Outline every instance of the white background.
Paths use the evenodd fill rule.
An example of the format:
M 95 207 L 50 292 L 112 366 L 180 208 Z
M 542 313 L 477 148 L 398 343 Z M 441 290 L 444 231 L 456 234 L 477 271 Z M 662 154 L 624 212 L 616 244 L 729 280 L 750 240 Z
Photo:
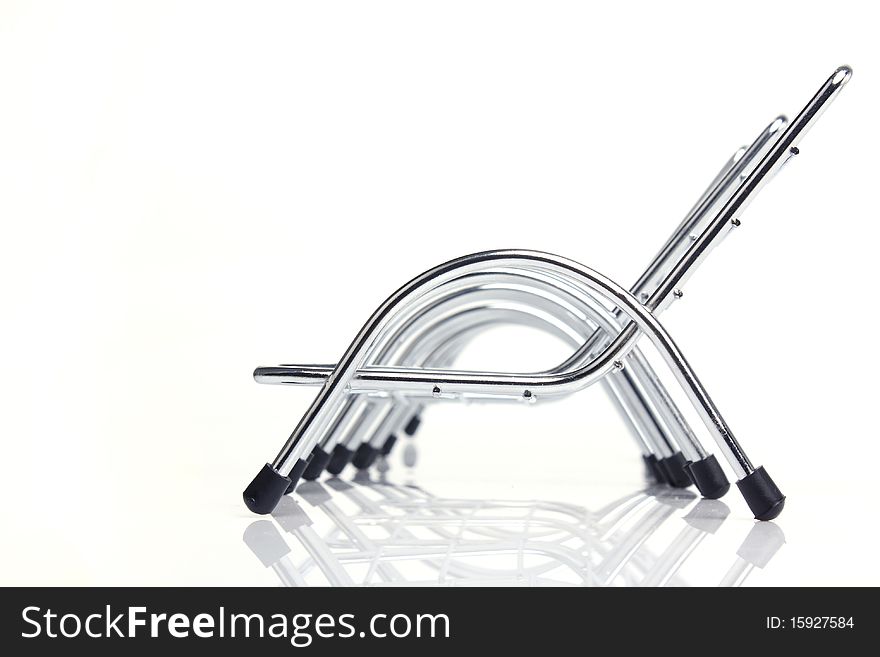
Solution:
M 878 254 L 877 166 L 880 71 L 874 11 L 868 2 L 610 3 L 502 2 L 124 2 L 6 2 L 0 7 L 0 333 L 1 584 L 276 584 L 243 543 L 241 533 L 251 521 L 239 492 L 280 446 L 315 392 L 255 385 L 250 375 L 256 364 L 335 361 L 371 311 L 402 282 L 445 259 L 488 248 L 533 248 L 569 256 L 629 286 L 727 158 L 781 112 L 794 115 L 838 64 L 852 65 L 854 78 L 801 145 L 801 154 L 749 207 L 740 229 L 712 255 L 663 319 L 754 460 L 764 464 L 790 499 L 778 523 L 788 542 L 749 584 L 880 584 L 876 553 L 877 403 L 876 278 Z M 638 457 L 601 391 L 593 388 L 559 404 L 526 408 L 442 406 L 431 410 L 418 437 L 422 484 L 449 496 L 563 500 L 589 507 L 640 486 Z M 555 363 L 560 348 L 542 337 L 502 331 L 469 355 L 474 366 L 535 369 Z M 735 491 L 725 500 L 733 513 L 712 548 L 731 557 L 753 521 Z M 689 583 L 716 582 L 725 568 L 709 559 Z

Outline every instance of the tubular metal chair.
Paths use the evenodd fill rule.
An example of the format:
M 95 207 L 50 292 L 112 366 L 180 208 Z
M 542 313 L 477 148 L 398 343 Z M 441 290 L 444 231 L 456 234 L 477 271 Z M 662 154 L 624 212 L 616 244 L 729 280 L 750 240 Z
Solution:
M 767 182 L 797 153 L 800 140 L 851 77 L 851 68 L 839 67 L 791 123 L 778 116 L 750 146 L 739 149 L 724 166 L 630 291 L 584 265 L 552 254 L 521 250 L 488 251 L 457 258 L 427 271 L 400 288 L 375 311 L 336 365 L 286 365 L 257 368 L 253 376 L 260 383 L 322 386 L 318 394 L 271 465 L 267 463 L 243 493 L 245 503 L 254 513 L 271 513 L 285 493 L 292 492 L 300 478 L 317 479 L 325 469 L 336 475 L 351 461 L 359 468 L 368 468 L 380 454 L 388 454 L 400 432 L 411 435 L 417 430 L 425 405 L 452 400 L 469 400 L 531 403 L 563 397 L 601 380 L 629 423 L 647 466 L 657 481 L 681 488 L 694 484 L 705 498 L 715 499 L 725 495 L 730 485 L 716 457 L 701 443 L 635 342 L 645 336 L 665 361 L 737 478 L 737 485 L 757 520 L 768 520 L 780 515 L 785 498 L 763 467 L 754 467 L 675 342 L 656 318 L 681 293 L 681 286 L 716 245 L 739 225 L 742 212 Z M 459 351 L 477 334 L 500 323 L 534 326 L 563 339 L 575 349 L 571 356 L 555 368 L 534 374 L 451 370 Z

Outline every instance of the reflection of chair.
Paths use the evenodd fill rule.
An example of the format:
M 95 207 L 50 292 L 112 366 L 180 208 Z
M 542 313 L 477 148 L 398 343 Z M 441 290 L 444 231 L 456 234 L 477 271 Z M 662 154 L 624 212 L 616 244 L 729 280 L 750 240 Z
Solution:
M 719 530 L 730 510 L 720 501 L 701 500 L 682 518 L 674 518 L 693 503 L 693 495 L 656 488 L 631 494 L 595 512 L 574 505 L 537 501 L 510 501 L 437 498 L 417 488 L 361 480 L 354 484 L 331 478 L 326 485 L 306 483 L 297 491 L 319 513 L 311 514 L 291 498 L 284 498 L 271 515 L 275 522 L 259 519 L 247 528 L 243 539 L 266 567 L 271 567 L 286 587 L 311 584 L 352 585 L 437 585 L 542 586 L 565 585 L 633 585 L 646 586 L 687 585 L 678 571 L 697 551 L 703 539 Z M 751 532 L 722 583 L 740 585 L 754 566 L 765 567 L 784 540 L 776 524 L 756 524 L 775 534 L 768 542 Z M 680 523 L 679 531 L 658 554 L 647 545 L 659 529 Z M 282 531 L 294 539 L 289 545 Z
M 754 467 L 672 338 L 655 317 L 681 293 L 681 285 L 715 245 L 740 222 L 739 217 L 752 198 L 798 150 L 799 141 L 852 74 L 847 67 L 838 68 L 790 125 L 781 117 L 773 122 L 749 148 L 739 151 L 717 177 L 630 292 L 590 268 L 557 256 L 533 251 L 488 251 L 452 260 L 422 274 L 394 293 L 369 319 L 336 366 L 285 366 L 258 369 L 254 376 L 261 382 L 321 384 L 321 390 L 272 464 L 267 464 L 244 492 L 245 503 L 256 513 L 271 513 L 284 493 L 291 491 L 301 476 L 314 480 L 326 468 L 336 474 L 352 458 L 358 467 L 368 467 L 378 453 L 389 450 L 401 428 L 412 434 L 426 402 L 467 399 L 534 402 L 570 394 L 602 379 L 632 424 L 646 460 L 661 481 L 684 487 L 692 481 L 706 498 L 720 498 L 730 486 L 717 461 L 697 439 L 635 343 L 644 334 L 666 362 L 737 477 L 739 487 L 757 519 L 771 519 L 781 512 L 785 498 L 762 467 Z M 552 370 L 531 374 L 448 370 L 462 346 L 477 332 L 500 322 L 534 325 L 566 339 L 576 350 L 565 362 Z

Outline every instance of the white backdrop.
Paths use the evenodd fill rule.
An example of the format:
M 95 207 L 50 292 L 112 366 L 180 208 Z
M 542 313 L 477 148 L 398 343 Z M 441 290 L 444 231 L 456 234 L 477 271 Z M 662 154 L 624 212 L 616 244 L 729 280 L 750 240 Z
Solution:
M 716 9 L 709 3 L 417 2 L 7 2 L 0 9 L 0 246 L 2 361 L 0 428 L 3 545 L 0 584 L 273 583 L 240 541 L 249 517 L 239 491 L 280 446 L 314 392 L 257 386 L 250 374 L 259 363 L 335 361 L 372 309 L 408 278 L 445 259 L 488 248 L 523 247 L 565 254 L 629 286 L 727 158 L 781 112 L 793 116 L 837 65 L 851 64 L 855 77 L 802 144 L 801 154 L 749 207 L 741 228 L 710 257 L 664 320 L 755 461 L 765 464 L 790 500 L 778 523 L 787 536 L 784 553 L 752 583 L 880 584 L 876 562 L 877 382 L 875 278 L 879 235 L 875 197 L 880 62 L 871 3 L 742 2 Z M 528 408 L 443 406 L 429 413 L 419 438 L 424 476 L 447 494 L 539 497 L 593 504 L 586 492 L 603 485 L 621 493 L 639 484 L 639 465 L 622 426 L 597 389 L 562 403 Z M 485 367 L 542 367 L 558 359 L 558 345 L 501 331 L 470 356 Z M 734 524 L 749 527 L 748 511 L 734 491 L 728 500 Z

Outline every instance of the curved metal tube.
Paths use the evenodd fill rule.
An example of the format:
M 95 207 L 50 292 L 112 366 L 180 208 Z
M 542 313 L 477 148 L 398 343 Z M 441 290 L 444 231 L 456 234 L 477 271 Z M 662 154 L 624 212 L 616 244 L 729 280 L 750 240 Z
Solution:
M 778 132 L 787 124 L 787 118 L 781 116 L 774 119 L 748 148 L 743 147 L 728 161 L 666 243 L 632 290 L 645 298 L 651 281 L 662 275 L 669 259 L 690 243 L 690 232 L 698 230 L 713 206 L 731 196 L 734 183 L 738 182 L 775 140 Z M 694 444 L 696 440 L 689 426 L 647 362 L 636 354 L 640 362 L 634 374 L 626 372 L 611 394 L 633 426 L 633 431 L 643 436 L 647 432 L 660 433 L 659 442 L 669 445 L 671 440 L 663 431 L 664 425 L 676 435 L 679 443 Z M 307 368 L 298 372 L 290 368 L 258 368 L 255 372 L 255 380 L 266 383 L 312 383 L 318 380 L 315 368 Z M 583 350 L 577 351 L 554 371 L 562 371 L 576 366 L 577 359 L 588 355 L 588 347 L 595 348 L 597 335 L 591 342 L 586 342 Z M 645 403 L 645 393 L 661 417 L 659 422 L 651 407 Z M 388 358 L 377 358 L 375 363 L 390 363 Z M 343 424 L 342 417 L 334 422 L 334 429 Z M 642 382 L 644 389 L 643 393 L 634 379 Z M 294 379 L 299 375 L 306 377 L 301 382 Z M 350 409 L 343 414 L 349 415 Z
M 432 325 L 433 330 L 438 317 L 443 318 L 456 303 L 460 304 L 472 298 L 463 296 L 480 287 L 491 287 L 501 291 L 502 284 L 517 286 L 520 291 L 525 290 L 524 283 L 541 287 L 540 293 L 549 298 L 565 297 L 565 301 L 553 304 L 560 307 L 560 317 L 568 313 L 568 330 L 571 335 L 582 335 L 585 321 L 587 326 L 594 325 L 590 317 L 598 311 L 577 297 L 577 290 L 563 291 L 560 283 L 554 285 L 534 272 L 518 272 L 510 273 L 484 272 L 463 277 L 447 286 L 452 289 L 420 310 L 414 317 L 398 323 L 404 326 L 394 333 L 386 333 L 384 341 L 376 339 L 374 353 L 380 354 L 383 361 L 388 362 L 394 349 L 399 354 L 405 353 L 405 348 L 421 344 L 426 339 L 424 331 L 415 332 L 414 326 Z M 362 421 L 354 423 L 341 421 L 338 417 L 324 435 L 335 434 L 341 427 L 362 436 L 367 429 Z M 616 321 L 606 308 L 598 307 L 605 317 L 603 325 L 606 331 L 612 332 L 618 330 L 614 325 Z M 705 450 L 698 446 L 692 450 L 687 450 L 689 458 L 697 459 L 705 455 Z M 658 450 L 662 456 L 669 456 L 676 449 L 671 446 L 665 450 Z M 351 415 L 354 402 L 350 402 L 341 415 Z M 260 372 L 270 368 L 261 368 L 257 375 L 258 379 L 265 375 Z M 543 312 L 554 312 L 545 303 Z M 322 448 L 327 449 L 327 442 L 322 440 Z M 305 371 L 316 370 L 314 365 Z M 633 362 L 633 370 L 639 364 Z M 288 368 L 279 368 L 283 373 Z
M 639 329 L 646 334 L 667 362 L 740 477 L 744 477 L 754 469 L 677 346 L 659 322 L 626 291 L 602 275 L 573 261 L 543 253 L 526 251 L 490 251 L 463 257 L 443 264 L 421 275 L 399 290 L 377 310 L 358 335 L 271 466 L 282 475 L 289 473 L 298 459 L 309 454 L 318 437 L 310 430 L 314 423 L 330 416 L 338 407 L 349 386 L 351 390 L 394 389 L 402 383 L 402 389 L 413 391 L 423 390 L 431 397 L 482 388 L 491 389 L 499 387 L 526 397 L 567 393 L 585 387 L 616 367 L 616 363 L 633 347 Z M 528 270 L 537 269 L 551 273 L 594 291 L 621 309 L 632 321 L 590 364 L 564 373 L 540 375 L 492 374 L 446 371 L 384 368 L 380 379 L 374 378 L 371 367 L 358 372 L 376 340 L 380 340 L 393 315 L 405 311 L 407 306 L 462 275 L 500 267 L 513 270 L 521 269 L 525 263 Z
M 763 158 L 756 168 L 747 176 L 705 231 L 696 239 L 691 247 L 669 272 L 646 302 L 646 306 L 651 310 L 659 309 L 660 305 L 668 303 L 671 293 L 693 270 L 726 233 L 725 228 L 738 225 L 738 217 L 757 193 L 797 151 L 796 145 L 850 78 L 852 73 L 850 67 L 842 66 L 833 73 Z M 370 379 L 375 380 L 381 377 L 382 369 L 373 369 Z M 401 371 L 388 372 L 397 380 L 402 376 Z M 775 123 L 783 121 L 781 117 L 768 128 L 767 133 L 773 133 Z M 499 378 L 497 384 L 504 384 Z M 670 239 L 667 246 L 675 241 Z M 485 373 L 487 379 L 491 374 Z
M 456 315 L 449 314 L 456 304 L 464 304 L 465 311 L 470 311 L 475 295 L 490 304 L 493 290 L 497 292 L 497 296 L 521 307 L 528 301 L 537 312 L 554 315 L 568 327 L 561 334 L 568 343 L 573 336 L 579 336 L 578 346 L 597 329 L 610 336 L 619 330 L 617 316 L 599 304 L 588 303 L 563 281 L 542 276 L 536 272 L 484 272 L 459 279 L 454 290 L 417 315 L 417 322 L 409 321 L 383 345 L 377 347 L 377 360 L 384 364 L 449 366 L 449 360 L 412 356 L 417 346 L 419 354 L 431 352 L 437 348 L 428 336 L 444 329 L 441 322 L 452 322 Z M 666 457 L 676 450 L 674 443 L 681 445 L 687 459 L 694 461 L 705 457 L 707 453 L 698 442 L 675 406 L 664 408 L 664 399 L 656 397 L 648 385 L 642 394 L 635 381 L 630 380 L 630 385 L 643 401 L 629 406 L 637 412 L 644 407 L 644 394 L 660 413 L 661 419 L 673 434 L 674 444 L 664 434 L 649 443 L 660 443 L 660 448 L 650 449 Z M 636 348 L 629 358 L 630 366 L 620 373 L 620 377 L 629 376 L 631 370 L 636 380 L 651 382 L 655 389 L 663 387 Z M 278 368 L 259 368 L 255 374 L 258 380 L 301 383 L 295 376 L 301 369 L 282 366 Z M 655 420 L 650 416 L 634 417 L 635 430 L 643 436 Z M 319 445 L 327 452 L 337 443 L 330 437 L 335 432 L 330 430 Z M 631 394 L 618 384 L 612 392 L 616 396 Z M 457 325 L 446 332 L 459 334 L 464 329 Z M 343 441 L 352 450 L 360 440 Z M 522 323 L 534 326 L 523 314 Z M 362 424 L 355 433 L 365 431 Z M 550 325 L 539 322 L 538 328 Z M 315 365 L 305 371 L 314 372 Z M 558 368 L 548 372 L 562 371 Z
M 410 395 L 425 395 L 433 398 L 477 394 L 521 395 L 525 399 L 568 393 L 586 387 L 615 368 L 622 369 L 624 357 L 633 349 L 640 333 L 644 333 L 661 354 L 735 472 L 743 490 L 751 507 L 756 510 L 745 488 L 760 479 L 771 484 L 772 496 L 752 489 L 751 495 L 764 498 L 757 504 L 772 503 L 768 510 L 755 513 L 761 520 L 776 516 L 781 509 L 784 498 L 763 470 L 756 471 L 678 347 L 652 313 L 663 309 L 684 281 L 730 228 L 739 225 L 739 216 L 760 189 L 798 149 L 796 145 L 851 76 L 851 69 L 842 66 L 830 77 L 729 198 L 711 222 L 672 267 L 643 305 L 631 294 L 601 274 L 574 261 L 535 251 L 487 251 L 451 260 L 423 273 L 392 294 L 373 314 L 355 338 L 270 466 L 263 470 L 245 492 L 245 500 L 254 511 L 273 507 L 284 490 L 285 476 L 306 466 L 305 459 L 319 438 L 319 432 L 339 414 L 349 391 L 403 391 Z M 400 318 L 414 318 L 456 278 L 501 267 L 511 271 L 540 271 L 582 290 L 586 297 L 598 295 L 617 308 L 629 323 L 587 363 L 561 372 L 534 374 L 477 372 L 364 366 Z M 592 357 L 596 345 L 584 344 L 580 350 Z
M 441 326 L 442 334 L 433 337 L 429 342 L 419 344 L 419 352 L 408 355 L 406 365 L 418 364 L 415 359 L 433 364 L 441 364 L 448 359 L 447 350 L 456 352 L 477 333 L 492 326 L 504 323 L 513 323 L 538 328 L 552 333 L 576 349 L 580 345 L 584 336 L 573 338 L 571 330 L 577 326 L 557 327 L 549 316 L 544 315 L 538 316 L 515 305 L 509 308 L 501 304 L 464 309 L 461 314 L 463 322 L 444 321 Z M 377 449 L 394 429 L 390 427 L 413 414 L 411 404 L 401 401 L 393 411 L 380 407 L 383 401 L 394 407 L 396 400 L 371 401 L 375 404 L 371 415 L 381 421 L 364 432 L 359 429 L 348 438 L 342 438 L 340 442 L 350 449 L 355 449 L 362 440 L 369 440 Z M 642 453 L 658 453 L 661 457 L 670 456 L 673 449 L 658 441 L 651 441 L 650 445 L 642 444 Z M 337 443 L 328 435 L 320 446 L 327 452 Z
M 548 330 L 576 348 L 597 328 L 611 335 L 619 329 L 614 315 L 603 307 L 596 308 L 584 303 L 576 294 L 533 273 L 509 274 L 490 272 L 473 277 L 472 287 L 452 295 L 419 316 L 418 333 L 411 327 L 405 338 L 398 333 L 390 341 L 398 350 L 382 360 L 412 366 L 437 365 L 444 367 L 449 366 L 449 357 L 454 355 L 443 344 L 454 338 L 458 349 L 477 331 L 502 322 L 523 324 Z M 700 460 L 707 452 L 692 438 L 678 439 L 688 460 Z M 648 379 L 641 369 L 644 357 L 634 358 L 637 348 L 630 359 L 636 378 Z M 336 444 L 328 431 L 320 445 L 326 452 Z M 449 314 L 458 304 L 465 321 L 458 320 L 459 314 Z M 350 449 L 356 447 L 358 441 L 344 442 Z M 383 440 L 389 434 L 381 432 L 376 438 Z M 672 453 L 667 449 L 663 456 L 668 456 Z

